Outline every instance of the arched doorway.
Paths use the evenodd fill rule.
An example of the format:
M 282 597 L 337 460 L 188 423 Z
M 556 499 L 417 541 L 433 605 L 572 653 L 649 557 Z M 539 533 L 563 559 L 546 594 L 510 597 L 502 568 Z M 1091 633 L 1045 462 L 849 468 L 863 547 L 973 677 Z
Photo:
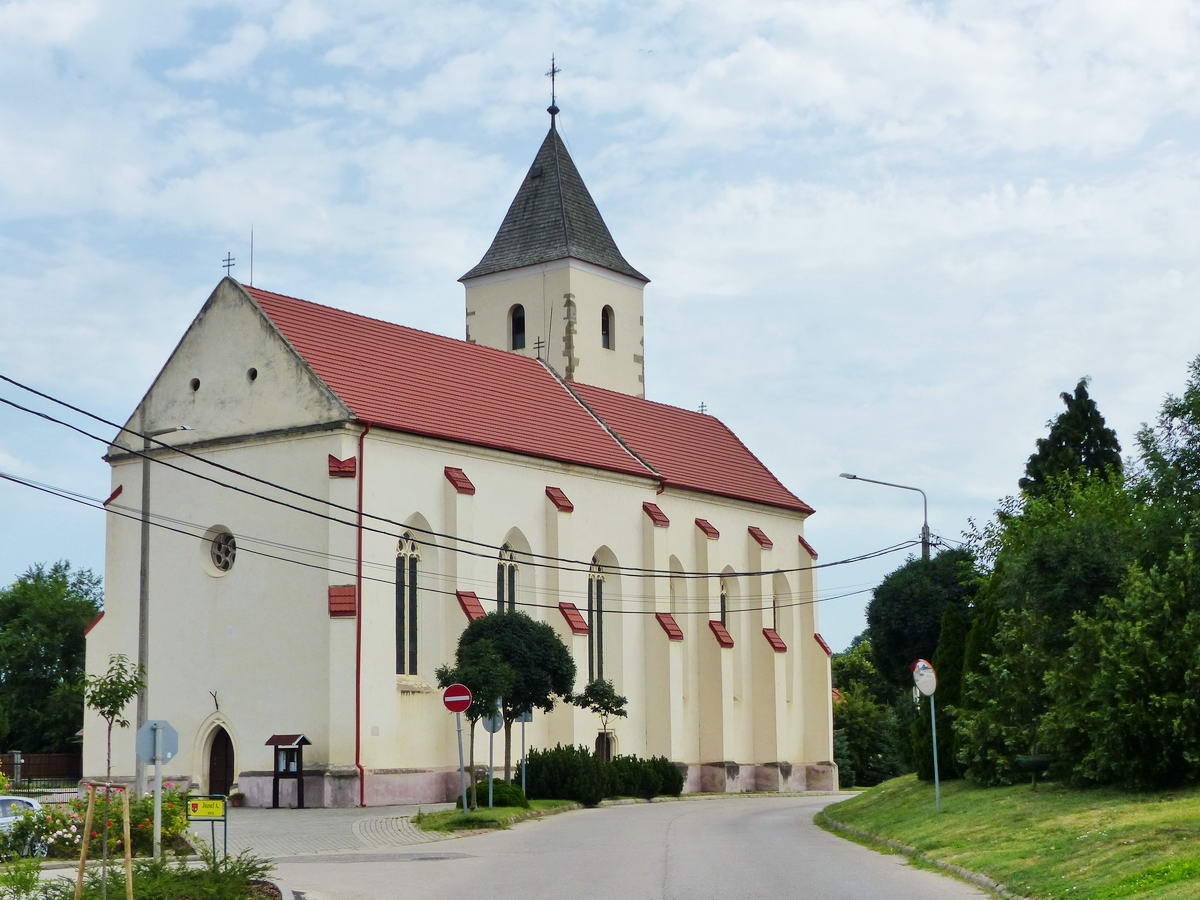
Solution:
M 231 739 L 226 731 L 218 726 L 215 731 L 212 740 L 209 753 L 208 788 L 210 794 L 221 794 L 228 795 L 234 780 L 234 753 Z

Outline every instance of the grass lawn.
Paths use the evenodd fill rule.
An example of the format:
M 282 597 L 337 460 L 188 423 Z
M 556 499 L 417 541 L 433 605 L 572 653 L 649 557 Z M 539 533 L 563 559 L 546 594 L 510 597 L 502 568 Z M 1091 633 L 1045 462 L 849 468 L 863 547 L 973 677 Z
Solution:
M 564 808 L 577 808 L 580 804 L 567 800 L 539 799 L 530 801 L 530 809 L 515 807 L 481 807 L 465 815 L 458 809 L 432 813 L 422 813 L 412 819 L 413 823 L 425 831 L 440 831 L 444 832 L 493 828 L 505 828 L 518 821 L 540 815 L 543 811 Z
M 910 775 L 894 779 L 826 809 L 816 820 L 831 819 L 916 848 L 927 856 L 988 875 L 1012 891 L 1034 898 L 1086 898 L 1104 900 L 1127 897 L 1190 900 L 1200 897 L 1200 788 L 1152 793 L 1129 793 L 1106 789 L 1079 790 L 1044 782 L 1033 792 L 1028 785 L 984 789 L 959 781 L 942 783 L 942 815 L 935 814 L 933 788 Z

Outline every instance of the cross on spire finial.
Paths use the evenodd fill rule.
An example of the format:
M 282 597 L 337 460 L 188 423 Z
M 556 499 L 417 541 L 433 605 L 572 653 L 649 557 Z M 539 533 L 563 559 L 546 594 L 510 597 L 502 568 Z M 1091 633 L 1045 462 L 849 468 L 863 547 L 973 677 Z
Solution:
M 552 118 L 552 123 L 559 110 L 556 104 L 556 82 L 555 84 L 556 75 L 560 73 L 561 69 L 556 66 L 555 56 L 552 53 L 552 62 L 551 69 L 544 74 L 551 78 L 552 90 L 551 104 L 547 109 Z
M 236 264 L 236 260 L 231 255 L 228 251 L 227 255 L 222 264 L 226 271 L 226 275 L 228 276 L 232 267 Z

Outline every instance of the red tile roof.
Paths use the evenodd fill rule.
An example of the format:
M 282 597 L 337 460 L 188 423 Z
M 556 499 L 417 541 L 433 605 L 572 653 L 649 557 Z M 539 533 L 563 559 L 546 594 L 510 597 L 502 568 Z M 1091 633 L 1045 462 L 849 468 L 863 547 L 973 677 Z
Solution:
M 658 622 L 665 632 L 670 641 L 684 641 L 684 635 L 682 630 L 671 613 L 656 613 L 655 615 Z
M 486 615 L 481 603 L 476 594 L 471 591 L 457 591 L 456 596 L 463 611 L 469 620 L 473 621 Z
M 669 519 L 663 511 L 655 504 L 647 501 L 642 504 L 643 510 L 656 527 L 668 527 L 670 523 Z
M 764 636 L 771 646 L 777 652 L 786 652 L 787 648 L 786 644 L 776 630 L 771 628 L 763 628 L 762 631 Z
M 748 526 L 748 532 L 763 549 L 771 549 L 773 546 L 773 542 L 765 533 L 762 529 L 756 526 Z
M 799 542 L 811 557 L 814 560 L 818 559 L 818 553 L 809 542 L 805 539 L 803 535 L 798 535 Z
M 719 620 L 709 620 L 708 624 L 718 643 L 723 648 L 732 648 L 735 642 L 724 624 Z
M 832 656 L 833 652 L 830 647 L 820 633 L 814 633 L 813 637 L 820 646 L 827 656 Z
M 786 489 L 750 450 L 717 418 L 590 385 L 573 384 L 572 388 L 627 446 L 661 475 L 666 485 L 753 501 L 807 513 L 813 512 L 812 508 Z
M 357 458 L 352 456 L 344 460 L 338 458 L 331 454 L 328 454 L 328 471 L 329 477 L 334 478 L 342 477 L 349 478 L 356 477 L 357 463 Z
M 330 618 L 339 617 L 352 617 L 357 614 L 356 585 L 333 585 L 328 587 L 328 614 Z
M 462 468 L 448 466 L 444 468 L 444 474 L 446 478 L 454 487 L 459 494 L 472 495 L 476 494 L 476 488 Z
M 578 609 L 575 604 L 568 602 L 559 602 L 559 608 L 567 623 L 573 633 L 579 635 L 588 635 L 590 632 L 589 626 Z
M 370 318 L 247 286 L 243 286 L 299 354 L 359 420 L 386 428 L 638 475 L 653 476 L 647 469 L 622 448 L 537 360 Z M 553 427 L 530 427 L 537 422 Z
M 708 520 L 701 518 L 695 518 L 695 525 L 710 539 L 718 539 L 720 535 L 718 530 Z
M 568 389 L 538 361 L 517 354 L 425 332 L 244 285 L 244 289 L 314 371 L 358 420 L 385 428 L 651 478 L 673 486 L 809 513 L 813 509 L 786 489 L 725 425 L 714 417 L 591 386 L 572 383 Z
M 546 486 L 545 491 L 546 496 L 552 503 L 558 511 L 570 513 L 574 511 L 574 506 L 562 489 L 551 486 Z

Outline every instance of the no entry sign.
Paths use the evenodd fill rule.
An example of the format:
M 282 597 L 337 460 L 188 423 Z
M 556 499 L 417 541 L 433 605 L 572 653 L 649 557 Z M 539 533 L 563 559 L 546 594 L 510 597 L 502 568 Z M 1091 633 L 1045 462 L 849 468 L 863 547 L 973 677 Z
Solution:
M 446 688 L 443 694 L 443 703 L 450 712 L 460 713 L 466 711 L 473 699 L 471 691 L 464 685 L 456 683 Z

